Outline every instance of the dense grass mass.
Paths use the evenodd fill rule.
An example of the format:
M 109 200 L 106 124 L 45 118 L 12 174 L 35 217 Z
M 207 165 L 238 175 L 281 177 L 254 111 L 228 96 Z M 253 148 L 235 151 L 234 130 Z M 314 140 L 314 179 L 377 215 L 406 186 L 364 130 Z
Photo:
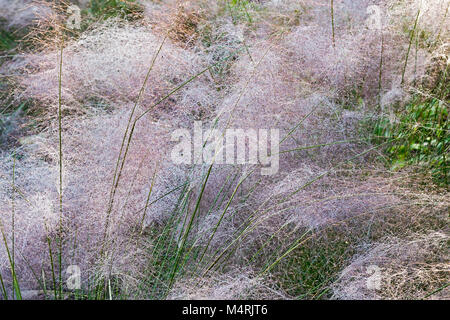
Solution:
M 181 1 L 121 0 L 60 1 L 46 0 L 0 0 L 0 299 L 446 299 L 450 298 L 448 242 L 449 182 L 449 0 L 321 0 L 264 0 L 256 1 L 218 0 Z M 217 146 L 230 128 L 250 131 L 245 147 L 256 143 L 250 130 L 279 129 L 279 142 L 271 135 L 269 159 L 280 159 L 275 174 L 263 175 L 267 166 L 249 157 L 242 163 L 223 162 Z M 180 164 L 174 161 L 175 133 L 195 131 L 200 124 L 203 135 L 191 151 L 211 160 Z

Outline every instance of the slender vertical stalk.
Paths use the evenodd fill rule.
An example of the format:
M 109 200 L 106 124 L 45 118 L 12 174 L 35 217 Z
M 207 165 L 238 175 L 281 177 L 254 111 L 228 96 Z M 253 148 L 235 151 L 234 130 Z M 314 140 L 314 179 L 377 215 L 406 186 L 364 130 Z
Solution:
M 8 300 L 8 295 L 7 297 L 6 289 L 4 284 L 3 279 L 0 273 L 0 283 L 2 291 L 2 294 L 5 300 Z
M 11 242 L 12 242 L 11 246 L 12 264 L 12 268 L 15 269 L 15 168 L 16 164 L 15 153 L 13 155 L 13 162 L 12 183 L 12 211 L 11 224 L 12 228 L 11 233 Z
M 15 258 L 15 168 L 16 164 L 15 153 L 13 155 L 13 161 L 12 184 L 12 207 L 11 228 L 12 226 L 11 234 L 12 232 L 11 238 L 12 236 L 11 243 L 11 268 L 13 277 L 15 292 L 15 297 L 20 298 L 21 298 L 20 290 L 16 279 Z
M 53 255 L 51 245 L 51 241 L 48 235 L 48 230 L 45 231 L 47 231 L 47 235 L 46 238 L 48 246 L 49 252 L 50 262 L 52 277 L 54 294 L 55 300 L 58 298 L 56 281 L 55 270 L 54 266 Z M 44 282 L 45 284 L 45 281 Z
M 254 62 L 254 61 L 251 55 L 245 40 L 245 37 L 243 37 L 242 42 L 245 49 L 252 63 Z M 233 24 L 236 25 L 237 21 L 234 16 L 233 14 L 233 10 L 228 1 L 227 2 L 227 6 L 230 12 L 230 15 L 232 19 Z M 246 9 L 245 4 L 243 4 L 243 7 L 245 11 L 247 16 L 250 23 L 252 23 L 252 20 Z
M 382 84 L 382 77 L 383 63 L 384 43 L 384 37 L 383 30 L 382 28 L 380 33 L 381 39 L 380 58 L 379 68 L 378 85 L 378 105 L 381 111 L 381 104 Z
M 17 279 L 15 269 L 13 265 L 11 254 L 10 250 L 9 249 L 6 236 L 4 231 L 4 227 L 2 222 L 0 219 L 0 231 L 7 255 L 11 269 L 11 273 L 13 284 L 13 298 L 17 296 L 17 299 L 22 300 L 21 293 L 18 280 Z
M 417 79 L 417 69 L 418 51 L 418 47 L 419 37 L 418 33 L 416 33 L 415 40 L 415 48 L 414 65 L 414 80 L 413 85 L 416 86 Z
M 413 28 L 410 33 L 410 38 L 408 48 L 405 59 L 404 67 L 403 67 L 401 84 L 403 85 L 404 83 L 404 78 L 407 65 L 410 51 L 411 49 L 412 43 L 417 26 L 421 10 L 421 8 L 419 8 L 419 9 L 416 16 L 415 22 Z
M 334 48 L 335 46 L 335 31 L 334 14 L 334 1 L 332 0 L 331 1 L 330 5 L 331 9 L 331 17 L 332 33 L 332 44 Z
M 250 174 L 246 174 L 248 175 L 243 175 L 236 186 L 225 207 L 218 221 L 213 229 L 213 230 L 205 247 L 198 261 L 198 265 L 199 264 L 203 261 L 204 256 L 208 249 L 212 240 L 226 213 L 238 190 L 241 185 Z
M 449 91 L 448 86 L 445 85 L 446 83 L 449 64 L 447 64 L 444 70 L 441 78 L 440 81 L 437 92 L 439 93 L 441 99 L 444 99 L 448 92 Z
M 152 192 L 154 185 L 156 175 L 158 167 L 156 167 L 153 175 L 152 178 L 149 190 L 146 201 L 141 220 L 139 227 L 139 231 L 141 235 L 142 234 L 144 230 L 144 224 L 147 211 L 147 210 L 149 206 L 149 202 Z
M 122 156 L 125 144 L 126 139 L 128 135 L 134 114 L 137 107 L 145 90 L 145 88 L 149 79 L 151 71 L 153 68 L 156 60 L 168 36 L 166 35 L 153 57 L 145 78 L 135 103 L 132 109 L 123 138 L 122 143 L 116 165 L 110 196 L 109 204 L 106 217 L 105 227 L 103 239 L 103 245 L 107 239 L 107 234 L 109 226 L 110 215 L 114 204 L 115 191 L 116 192 L 119 182 L 123 165 L 125 160 L 126 155 Z M 121 159 L 122 161 L 122 166 L 119 166 Z M 132 126 L 132 131 L 134 128 Z
M 450 5 L 450 2 L 447 6 L 445 13 L 441 22 L 438 34 L 436 40 L 436 44 L 439 41 L 442 30 L 442 27 L 446 18 L 448 13 L 448 9 Z
M 192 228 L 194 219 L 195 219 L 199 210 L 201 201 L 205 190 L 206 185 L 210 176 L 211 171 L 214 164 L 211 164 L 208 169 L 206 176 L 202 185 L 199 195 L 197 199 L 195 208 L 190 218 L 186 229 L 184 234 L 176 256 L 174 266 L 170 275 L 170 279 L 169 284 L 167 289 L 169 290 L 172 286 L 174 282 L 176 273 L 183 253 L 185 249 L 186 242 L 189 234 Z
M 61 34 L 60 54 L 59 61 L 58 86 L 58 123 L 59 145 L 59 226 L 58 245 L 59 249 L 58 256 L 59 280 L 59 291 L 60 299 L 62 296 L 62 230 L 63 208 L 63 164 L 62 141 L 62 70 L 63 56 L 64 38 Z
M 8 246 L 7 238 L 4 231 L 4 226 L 2 220 L 0 220 L 0 231 L 2 238 L 3 243 L 5 247 L 9 262 L 10 266 L 12 279 L 13 283 L 13 293 L 12 297 L 20 300 L 22 299 L 19 284 L 16 275 L 14 258 Z M 12 201 L 12 227 L 14 231 L 14 217 L 15 205 L 14 192 L 15 188 L 14 184 L 15 178 L 15 155 L 13 155 L 13 171 L 12 194 L 13 192 Z M 0 274 L 0 280 L 3 292 L 5 299 L 8 299 L 2 278 Z M 14 238 L 14 233 L 12 237 Z

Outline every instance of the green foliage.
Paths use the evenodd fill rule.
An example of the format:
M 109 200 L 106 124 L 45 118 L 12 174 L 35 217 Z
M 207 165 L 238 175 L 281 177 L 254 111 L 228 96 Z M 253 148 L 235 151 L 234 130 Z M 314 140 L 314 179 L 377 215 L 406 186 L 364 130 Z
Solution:
M 111 17 L 120 17 L 129 20 L 133 20 L 141 17 L 143 12 L 142 6 L 135 0 L 90 0 L 89 13 L 96 17 L 110 18 Z
M 231 69 L 233 62 L 238 59 L 239 47 L 242 46 L 242 42 L 237 39 L 232 37 L 225 32 L 215 33 L 209 28 L 205 28 L 203 33 L 202 42 L 206 48 L 206 52 L 211 56 L 213 63 L 217 63 L 217 65 L 210 69 L 217 84 L 228 75 Z
M 345 233 L 338 228 L 331 228 L 319 236 L 315 236 L 304 242 L 287 257 L 281 261 L 271 272 L 271 276 L 284 291 L 297 299 L 322 299 L 330 296 L 329 285 L 336 280 L 339 274 L 351 258 L 355 253 L 355 245 L 359 239 L 350 233 Z
M 0 21 L 0 52 L 4 51 L 8 51 L 13 49 L 16 47 L 17 43 L 17 38 L 13 32 L 4 28 L 2 28 L 1 23 L 2 25 L 2 21 Z
M 416 98 L 406 106 L 406 110 L 400 114 L 398 120 L 392 123 L 388 118 L 383 118 L 376 124 L 374 132 L 376 136 L 395 140 L 385 151 L 389 156 L 391 163 L 393 169 L 398 169 L 410 164 L 417 164 L 431 171 L 433 176 L 437 183 L 448 186 L 448 155 L 450 143 L 448 111 L 445 102 L 435 99 L 429 99 L 423 100 Z
M 0 29 L 0 51 L 4 51 L 9 50 L 14 48 L 15 44 L 15 40 L 12 34 L 11 33 L 4 30 Z
M 250 2 L 247 0 L 227 0 L 227 4 L 228 8 L 233 20 L 233 23 L 237 23 L 243 21 L 247 21 L 248 23 L 252 23 L 253 19 L 250 13 L 249 14 L 249 9 L 254 9 L 257 7 L 253 4 L 255 3 Z

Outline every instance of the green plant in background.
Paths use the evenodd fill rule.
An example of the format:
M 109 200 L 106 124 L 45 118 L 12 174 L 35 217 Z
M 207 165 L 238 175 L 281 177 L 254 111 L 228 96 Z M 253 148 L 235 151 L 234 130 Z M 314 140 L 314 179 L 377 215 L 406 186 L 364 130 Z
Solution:
M 219 90 L 223 88 L 223 84 L 221 84 L 228 74 L 234 61 L 238 59 L 238 48 L 242 46 L 242 41 L 225 32 L 215 33 L 213 29 L 208 27 L 209 28 L 204 28 L 203 33 L 202 42 L 206 49 L 206 52 L 211 55 L 212 62 L 216 64 L 210 71 L 214 79 Z
M 141 17 L 143 12 L 143 7 L 135 0 L 91 0 L 90 5 L 88 11 L 95 17 L 102 17 L 106 18 L 115 17 L 120 17 L 128 20 L 132 20 L 137 19 Z
M 396 140 L 385 150 L 389 156 L 391 163 L 393 169 L 399 169 L 409 164 L 417 164 L 431 171 L 433 177 L 437 183 L 442 184 L 448 187 L 449 180 L 448 173 L 449 161 L 448 156 L 450 143 L 448 111 L 446 105 L 443 101 L 433 98 L 429 98 L 424 100 L 417 97 L 406 106 L 406 110 L 400 114 L 398 119 L 393 123 L 387 118 L 383 118 L 376 124 L 374 132 L 377 136 Z
M 247 8 L 249 6 L 250 6 L 254 7 L 251 5 L 253 4 L 246 0 L 229 0 L 231 1 L 227 1 L 227 3 L 231 16 L 233 20 L 233 24 L 239 21 L 243 18 L 249 22 L 250 23 L 254 22 Z
M 6 52 L 16 48 L 17 44 L 18 36 L 12 29 L 7 27 L 6 21 L 2 18 L 0 18 L 0 53 L 2 52 Z M 0 58 L 0 66 L 2 62 Z
M 12 33 L 2 29 L 0 29 L 0 51 L 6 51 L 10 50 L 14 48 L 16 44 L 15 40 L 16 40 Z
M 290 295 L 299 299 L 305 298 L 310 299 L 319 299 L 328 293 L 330 284 L 336 279 L 341 271 L 356 252 L 348 240 L 351 238 L 349 234 L 347 239 L 342 239 L 342 234 L 338 233 L 334 230 L 329 230 L 324 239 L 319 239 L 313 240 L 298 247 L 293 253 L 274 268 L 271 273 L 278 282 L 279 285 Z

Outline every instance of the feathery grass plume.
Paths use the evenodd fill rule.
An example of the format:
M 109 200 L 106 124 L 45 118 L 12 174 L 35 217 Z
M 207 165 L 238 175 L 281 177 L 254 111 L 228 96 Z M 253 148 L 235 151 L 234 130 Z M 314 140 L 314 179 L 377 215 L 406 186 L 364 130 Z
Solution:
M 449 4 L 448 0 L 434 0 L 430 1 L 416 0 L 409 0 L 407 1 L 393 3 L 391 13 L 394 18 L 399 22 L 398 26 L 404 29 L 402 31 L 409 31 L 413 29 L 415 19 L 419 10 L 419 21 L 416 27 L 416 30 L 419 35 L 421 45 L 427 46 L 432 49 L 435 45 L 439 45 L 439 40 L 443 43 L 448 42 L 449 22 L 446 18 L 448 14 L 448 8 Z
M 338 281 L 333 286 L 334 298 L 341 299 L 432 299 L 445 300 L 449 299 L 448 280 L 449 269 L 448 264 L 448 256 L 445 252 L 445 245 L 448 241 L 448 234 L 436 231 L 423 234 L 414 234 L 406 238 L 387 237 L 379 242 L 371 245 L 365 251 L 354 258 L 350 265 L 343 270 Z M 376 290 L 367 286 L 368 270 L 369 266 L 376 266 L 379 271 L 380 289 Z
M 12 295 L 13 299 L 22 300 L 22 297 L 19 283 L 17 279 L 15 264 L 15 154 L 13 154 L 13 161 L 12 184 L 11 215 L 11 249 L 6 236 L 4 228 L 4 222 L 0 218 L 0 231 L 2 236 L 3 244 L 5 248 L 8 257 L 14 291 Z M 7 295 L 3 280 L 1 278 L 2 286 L 5 299 L 7 299 Z
M 408 44 L 404 46 L 404 53 L 405 59 L 403 60 L 402 73 L 402 83 L 410 84 L 414 82 L 416 77 L 420 79 L 423 73 L 419 71 L 415 78 L 414 73 L 415 64 L 408 64 L 409 52 L 415 38 L 417 40 L 418 54 L 418 69 L 419 66 L 428 64 L 430 54 L 443 43 L 448 42 L 448 37 L 449 25 L 447 19 L 445 19 L 448 6 L 448 1 L 444 0 L 423 1 L 421 0 L 411 0 L 403 2 L 394 2 L 391 6 L 390 12 L 392 20 L 397 21 L 392 26 L 392 31 L 396 32 L 403 38 L 402 42 L 408 41 Z
M 310 12 L 316 9 L 317 2 L 309 0 L 304 0 L 300 1 L 292 0 L 281 1 L 275 0 L 261 2 L 261 6 L 265 9 L 264 16 L 265 24 L 269 25 L 272 29 L 276 29 L 284 27 L 292 27 L 303 23 L 308 20 Z
M 81 36 L 78 40 L 69 42 L 64 49 L 65 62 L 63 66 L 63 76 L 62 86 L 65 104 L 71 108 L 66 111 L 74 114 L 88 112 L 83 105 L 91 105 L 94 112 L 98 109 L 109 108 L 132 101 L 137 95 L 146 73 L 145 63 L 150 60 L 161 42 L 147 27 L 134 26 L 116 19 L 111 19 L 96 29 Z M 145 106 L 156 100 L 169 88 L 180 83 L 182 75 L 191 73 L 198 69 L 199 57 L 187 51 L 178 48 L 167 42 L 155 64 L 153 75 L 147 85 L 146 91 L 140 103 Z M 56 51 L 45 51 L 41 53 L 25 55 L 23 60 L 11 64 L 10 69 L 19 69 L 25 71 L 20 81 L 22 88 L 22 94 L 26 97 L 32 97 L 42 104 L 52 102 L 55 97 L 57 84 L 53 75 L 56 69 L 55 60 Z M 162 107 L 166 113 L 177 112 L 175 96 Z M 48 113 L 51 118 L 51 110 L 42 109 L 44 113 Z
M 11 173 L 6 172 L 14 167 L 16 198 L 15 196 L 14 227 L 14 267 L 18 282 L 23 290 L 38 285 L 32 271 L 28 267 L 24 261 L 23 256 L 32 261 L 34 269 L 39 272 L 43 266 L 46 273 L 48 270 L 48 252 L 46 249 L 46 236 L 50 234 L 56 235 L 58 229 L 59 221 L 58 214 L 54 211 L 52 202 L 57 203 L 57 170 L 49 170 L 50 168 L 37 161 L 30 159 L 26 161 L 21 160 L 17 160 L 14 166 L 14 160 L 10 158 L 2 158 L 2 180 L 11 176 Z M 10 242 L 12 240 L 12 224 L 4 223 L 13 217 L 8 214 L 3 219 L 4 232 Z M 11 185 L 7 186 L 5 185 L 2 189 L 4 194 L 3 201 L 1 205 L 3 209 L 7 208 L 10 195 Z M 0 255 L 2 263 L 0 268 L 2 273 L 8 268 L 5 258 L 6 251 L 2 250 Z M 37 174 L 33 177 L 30 176 L 29 167 L 23 164 L 27 163 L 32 166 Z M 45 183 L 40 183 L 42 179 L 46 179 L 49 183 L 48 187 L 52 185 L 51 181 L 54 181 L 53 188 L 46 188 Z M 24 177 L 30 178 L 24 185 L 23 181 Z
M 188 1 L 172 1 L 172 3 L 165 4 L 164 10 L 156 11 L 152 11 L 150 17 L 150 23 L 154 24 L 154 28 L 158 31 L 164 34 L 167 33 L 170 39 L 181 44 L 183 46 L 187 47 L 195 45 L 196 41 L 200 35 L 198 29 L 204 18 L 205 13 L 200 4 Z
M 44 19 L 52 14 L 51 7 L 47 2 L 41 1 L 37 2 L 34 0 L 0 0 L 0 19 L 5 19 L 7 22 L 7 27 L 17 29 L 28 27 L 32 25 L 39 19 Z
M 271 298 L 329 298 L 341 294 L 338 277 L 356 254 L 365 256 L 374 245 L 385 243 L 386 234 L 404 240 L 411 234 L 443 233 L 448 205 L 446 192 L 427 186 L 429 179 L 408 168 L 396 173 L 386 170 L 378 159 L 386 156 L 381 151 L 388 141 L 377 143 L 366 137 L 365 125 L 380 101 L 384 111 L 392 111 L 407 99 L 407 92 L 399 89 L 403 61 L 397 58 L 405 52 L 409 38 L 396 15 L 406 9 L 405 2 L 377 1 L 387 15 L 383 38 L 383 51 L 380 59 L 380 34 L 365 28 L 369 1 L 333 1 L 334 47 L 330 42 L 330 1 L 271 1 L 241 5 L 206 0 L 163 14 L 178 3 L 148 2 L 144 20 L 127 23 L 117 18 L 97 23 L 65 43 L 61 82 L 58 82 L 58 49 L 54 38 L 45 38 L 46 46 L 16 57 L 1 67 L 19 73 L 17 97 L 34 99 L 32 119 L 45 122 L 34 135 L 21 138 L 15 161 L 7 151 L 0 154 L 0 210 L 5 215 L 4 232 L 8 245 L 14 238 L 14 269 L 24 297 L 37 290 L 48 298 L 70 291 L 59 279 L 58 266 L 78 265 L 81 270 L 81 289 L 70 293 L 71 298 L 100 299 Z M 194 120 L 203 120 L 203 128 L 280 129 L 279 172 L 271 177 L 258 174 L 261 165 L 206 164 L 178 165 L 171 162 L 173 130 L 192 127 Z M 446 57 L 446 28 L 437 29 L 431 48 L 417 31 L 417 67 L 408 63 L 404 83 L 411 84 L 425 75 L 430 56 Z M 0 289 L 6 299 L 12 297 L 15 283 L 7 250 L 0 250 Z M 149 64 L 162 44 L 158 24 L 172 27 L 174 41 L 167 39 L 156 58 L 144 90 Z M 426 276 L 436 282 L 421 293 L 424 297 L 442 288 L 441 277 Z M 121 180 L 114 187 L 114 202 L 111 206 L 111 181 L 117 181 L 118 154 Z M 417 29 L 426 28 L 429 21 L 441 21 L 445 11 L 428 20 Z M 404 290 L 391 281 L 390 293 Z M 411 260 L 423 256 L 411 249 Z M 139 104 L 134 103 L 140 91 L 144 93 Z M 61 217 L 59 198 L 64 194 Z M 418 10 L 412 10 L 407 17 L 414 18 Z M 389 256 L 384 265 L 397 261 Z M 126 158 L 120 147 L 126 142 Z M 62 251 L 61 264 L 55 256 Z M 62 153 L 65 165 L 59 168 Z
M 271 285 L 268 285 L 264 282 L 270 282 L 254 276 L 249 270 L 237 270 L 223 274 L 216 274 L 208 276 L 207 278 L 201 279 L 196 284 L 196 279 L 187 279 L 178 281 L 167 298 L 169 299 L 182 300 L 238 300 L 259 299 L 263 300 L 278 299 L 288 299 L 289 297 L 273 289 Z
M 156 162 L 168 157 L 164 150 L 168 150 L 170 138 L 170 129 L 163 124 L 147 122 L 150 126 L 145 125 L 137 126 L 134 140 L 122 179 L 123 183 L 117 192 L 119 200 L 111 218 L 114 255 L 107 257 L 115 261 L 94 261 L 100 249 L 104 219 L 101 212 L 106 212 L 109 194 L 107 192 L 120 139 L 127 114 L 121 113 L 71 123 L 70 131 L 63 132 L 64 176 L 64 221 L 63 265 L 75 264 L 80 266 L 86 276 L 84 285 L 96 278 L 101 278 L 108 274 L 96 273 L 109 271 L 99 267 L 104 264 L 112 266 L 112 275 L 121 276 L 132 273 L 129 268 L 137 271 L 140 259 L 134 264 L 128 263 L 143 252 L 138 248 L 130 251 L 130 233 L 141 219 L 150 181 Z M 21 253 L 28 259 L 34 272 L 39 275 L 41 265 L 48 266 L 48 255 L 45 255 L 45 242 L 37 241 L 44 238 L 46 229 L 50 238 L 58 233 L 57 203 L 57 191 L 58 153 L 57 148 L 51 148 L 58 135 L 44 134 L 34 146 L 46 160 L 36 159 L 37 163 L 25 158 L 17 163 L 17 185 L 28 201 L 21 198 L 16 199 L 16 234 L 17 266 L 22 278 L 30 290 L 37 286 L 31 271 L 20 257 Z M 178 185 L 184 172 L 174 166 L 170 174 L 165 163 L 162 170 L 164 174 L 157 178 L 153 193 L 156 199 L 161 196 L 161 200 L 149 206 L 145 218 L 145 227 L 154 223 L 164 223 L 170 211 L 170 206 L 176 205 L 177 193 L 166 195 L 168 191 Z M 33 217 L 26 218 L 34 213 L 47 219 L 40 224 L 36 220 L 32 225 L 36 231 L 26 230 Z M 36 197 L 43 193 L 47 194 L 48 200 Z M 51 172 L 56 175 L 52 178 L 43 176 Z M 22 241 L 34 243 L 24 247 Z M 40 179 L 45 179 L 46 183 L 39 183 Z M 24 170 L 28 172 L 28 177 L 23 175 Z M 93 146 L 92 141 L 96 141 L 96 147 Z M 113 149 L 110 144 L 116 143 Z

